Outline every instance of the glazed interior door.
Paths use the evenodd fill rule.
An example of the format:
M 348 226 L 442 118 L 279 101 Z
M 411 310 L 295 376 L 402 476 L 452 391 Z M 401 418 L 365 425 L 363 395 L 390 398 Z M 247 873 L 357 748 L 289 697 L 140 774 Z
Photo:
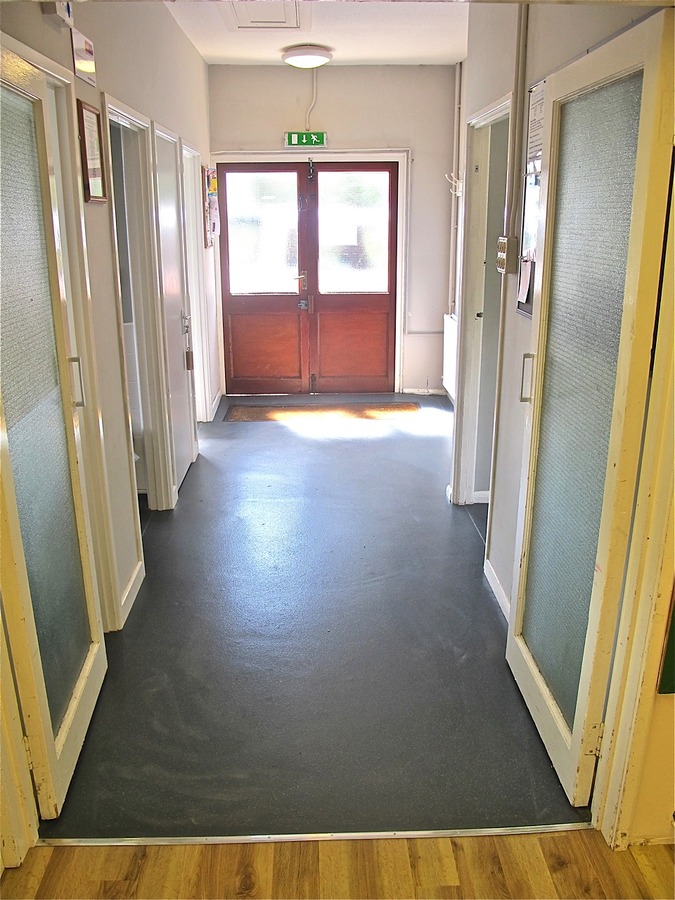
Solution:
M 41 817 L 54 818 L 60 812 L 99 693 L 107 665 L 94 572 L 82 469 L 79 410 L 85 403 L 80 364 L 69 322 L 70 299 L 61 259 L 59 212 L 48 174 L 55 169 L 48 130 L 50 97 L 45 76 L 9 51 L 2 50 L 0 156 L 0 244 L 2 255 L 2 292 L 0 298 L 0 355 L 3 363 L 0 395 L 0 531 L 2 535 L 0 586 L 2 617 L 7 633 Z
M 397 163 L 326 163 L 294 162 L 286 164 L 218 165 L 222 228 L 221 246 L 227 389 L 232 393 L 390 392 L 394 384 L 396 283 Z
M 649 369 L 656 314 L 672 131 L 655 127 L 672 94 L 672 69 L 666 77 L 659 66 L 660 22 L 655 18 L 546 79 L 546 119 L 541 190 L 545 200 L 537 243 L 538 281 L 535 290 L 534 389 L 528 427 L 517 546 L 519 563 L 507 639 L 507 658 L 571 804 L 580 806 L 588 804 L 602 735 L 604 708 L 622 590 L 648 390 Z

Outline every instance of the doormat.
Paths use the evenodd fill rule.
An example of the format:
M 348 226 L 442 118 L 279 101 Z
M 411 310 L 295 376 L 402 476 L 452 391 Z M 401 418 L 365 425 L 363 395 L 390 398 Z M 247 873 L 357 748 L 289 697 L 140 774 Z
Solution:
M 419 403 L 389 403 L 385 404 L 355 403 L 353 404 L 343 404 L 292 406 L 274 405 L 270 406 L 236 405 L 230 406 L 223 421 L 230 422 L 291 422 L 300 420 L 337 419 L 352 419 L 391 420 L 411 415 L 420 411 Z

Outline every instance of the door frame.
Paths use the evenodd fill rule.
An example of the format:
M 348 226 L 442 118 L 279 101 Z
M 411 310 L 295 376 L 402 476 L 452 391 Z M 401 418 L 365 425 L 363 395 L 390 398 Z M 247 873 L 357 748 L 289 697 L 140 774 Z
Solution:
M 175 145 L 176 161 L 177 195 L 180 256 L 181 289 L 183 297 L 183 311 L 190 322 L 190 300 L 188 290 L 186 266 L 186 249 L 182 141 L 180 136 L 153 120 L 151 124 L 153 201 L 155 246 L 157 267 L 156 271 L 159 294 L 158 316 L 162 334 L 163 374 L 166 380 L 164 395 L 165 400 L 169 442 L 168 450 L 170 467 L 167 473 L 171 484 L 171 508 L 176 507 L 179 485 L 176 465 L 170 401 L 170 377 L 169 348 L 166 324 L 162 278 L 161 247 L 159 212 L 159 173 L 157 161 L 157 139 L 164 140 Z M 189 378 L 189 411 L 191 440 L 190 463 L 194 462 L 198 454 L 198 444 L 195 401 L 194 380 Z
M 599 761 L 593 804 L 593 822 L 613 849 L 626 849 L 630 836 L 640 840 L 644 835 L 634 834 L 632 821 L 642 780 L 642 761 L 646 754 L 666 642 L 673 585 L 675 533 L 673 454 L 675 350 L 672 339 L 675 322 L 672 294 L 675 277 L 675 197 L 672 184 L 661 303 L 631 542 L 626 570 L 626 585 L 616 641 L 616 653 L 607 701 L 606 726 L 607 746 Z M 671 43 L 671 82 L 673 53 Z M 672 158 L 675 164 L 675 139 Z
M 185 227 L 184 231 L 186 244 L 185 255 L 189 303 L 192 320 L 191 336 L 194 360 L 193 376 L 197 421 L 207 422 L 213 419 L 210 396 L 210 387 L 212 375 L 205 288 L 203 224 L 204 213 L 201 195 L 202 187 L 201 180 L 202 176 L 201 153 L 194 147 L 181 139 Z M 189 179 L 194 178 L 194 191 L 188 191 Z
M 398 162 L 398 186 L 397 235 L 397 272 L 395 332 L 394 393 L 403 393 L 403 359 L 407 298 L 407 258 L 409 238 L 409 202 L 411 153 L 410 149 L 390 150 L 316 150 L 311 158 L 316 162 L 340 162 L 344 163 L 373 162 Z M 299 163 L 306 162 L 309 156 L 307 151 L 286 150 L 261 152 L 236 151 L 223 151 L 212 154 L 213 159 L 220 163 Z
M 131 236 L 133 243 L 141 249 L 136 260 L 142 287 L 136 324 L 141 334 L 139 345 L 139 372 L 143 412 L 151 427 L 144 429 L 144 441 L 147 470 L 147 490 L 148 504 L 151 509 L 170 509 L 174 507 L 177 497 L 173 487 L 170 450 L 171 444 L 163 332 L 159 283 L 159 263 L 156 242 L 156 211 L 154 192 L 151 120 L 104 92 L 102 96 L 102 119 L 103 147 L 107 159 L 108 171 L 112 173 L 112 156 L 109 133 L 110 119 L 114 120 L 124 127 L 125 122 L 137 135 L 140 164 L 137 175 L 140 189 L 133 194 L 137 207 L 135 211 L 142 224 Z M 110 208 L 118 329 L 122 329 L 119 260 L 114 208 L 111 201 Z M 126 382 L 127 372 L 121 343 L 120 347 Z M 125 408 L 129 410 L 128 389 L 125 393 Z M 118 331 L 118 341 L 123 342 L 122 331 Z
M 117 330 L 117 350 L 124 381 L 124 387 L 122 400 L 127 431 L 126 435 L 127 463 L 130 481 L 135 495 L 137 491 L 129 402 L 126 365 L 124 353 L 122 305 L 117 237 L 114 205 L 112 197 L 114 186 L 112 182 L 112 158 L 109 131 L 110 112 L 133 122 L 133 114 L 128 110 L 124 112 L 122 105 L 106 94 L 101 93 L 102 140 L 102 152 L 109 175 L 111 197 L 108 203 L 110 216 L 115 298 L 115 315 Z M 124 590 L 118 593 L 113 603 L 106 602 L 102 603 L 102 613 L 106 631 L 122 629 L 137 595 L 145 575 L 145 569 L 140 522 L 140 516 L 134 519 L 134 538 L 136 549 L 136 566 Z
M 496 424 L 499 412 L 503 337 L 505 312 L 504 293 L 506 279 L 503 275 L 498 335 L 497 379 L 495 389 L 495 408 L 491 473 L 488 497 L 475 495 L 475 482 L 482 331 L 478 314 L 483 308 L 485 266 L 482 252 L 476 252 L 471 230 L 477 229 L 481 248 L 485 246 L 487 223 L 489 188 L 487 165 L 489 161 L 490 127 L 500 121 L 509 117 L 509 136 L 517 126 L 512 117 L 512 94 L 508 93 L 497 102 L 477 112 L 466 124 L 466 172 L 469 173 L 479 156 L 486 167 L 475 182 L 466 174 L 463 224 L 461 278 L 456 314 L 458 334 L 455 415 L 455 439 L 453 448 L 451 502 L 460 505 L 490 501 L 494 474 L 494 462 L 497 439 Z M 513 140 L 509 139 L 506 166 L 508 173 L 514 164 L 510 151 Z
M 538 248 L 544 248 L 535 283 L 533 334 L 534 365 L 526 418 L 513 591 L 514 601 L 510 613 L 507 658 L 561 781 L 574 806 L 587 803 L 595 770 L 588 761 L 598 759 L 602 736 L 605 699 L 613 677 L 611 666 L 632 514 L 640 451 L 635 435 L 643 432 L 649 363 L 657 303 L 662 245 L 653 241 L 654 232 L 663 236 L 672 143 L 672 114 L 668 125 L 667 104 L 672 102 L 672 87 L 668 88 L 667 57 L 664 41 L 668 39 L 667 17 L 654 16 L 547 78 L 542 195 Z M 644 71 L 641 113 L 616 384 L 593 592 L 573 729 L 568 728 L 522 637 L 524 580 L 520 573 L 526 569 L 531 519 L 546 331 L 555 202 L 548 180 L 555 167 L 558 116 L 552 113 L 566 100 L 640 70 Z M 556 84 L 555 101 L 551 100 L 551 83 Z

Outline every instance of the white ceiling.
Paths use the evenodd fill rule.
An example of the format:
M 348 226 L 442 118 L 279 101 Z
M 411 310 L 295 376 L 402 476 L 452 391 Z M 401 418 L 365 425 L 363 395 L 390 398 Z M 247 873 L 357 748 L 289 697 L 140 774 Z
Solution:
M 318 2 L 245 1 L 171 0 L 166 4 L 177 22 L 207 63 L 237 65 L 283 65 L 280 57 L 283 49 L 294 44 L 314 43 L 329 47 L 333 52 L 332 65 L 450 65 L 462 60 L 466 56 L 468 4 L 460 2 L 344 2 L 329 0 Z

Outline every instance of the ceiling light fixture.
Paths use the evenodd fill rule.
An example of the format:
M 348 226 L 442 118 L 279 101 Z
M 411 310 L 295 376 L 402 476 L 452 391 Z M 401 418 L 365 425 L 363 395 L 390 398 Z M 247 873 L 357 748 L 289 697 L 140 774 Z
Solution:
M 282 60 L 292 66 L 299 68 L 307 69 L 316 68 L 330 62 L 332 58 L 332 52 L 327 48 L 315 45 L 305 44 L 287 48 L 282 54 Z

